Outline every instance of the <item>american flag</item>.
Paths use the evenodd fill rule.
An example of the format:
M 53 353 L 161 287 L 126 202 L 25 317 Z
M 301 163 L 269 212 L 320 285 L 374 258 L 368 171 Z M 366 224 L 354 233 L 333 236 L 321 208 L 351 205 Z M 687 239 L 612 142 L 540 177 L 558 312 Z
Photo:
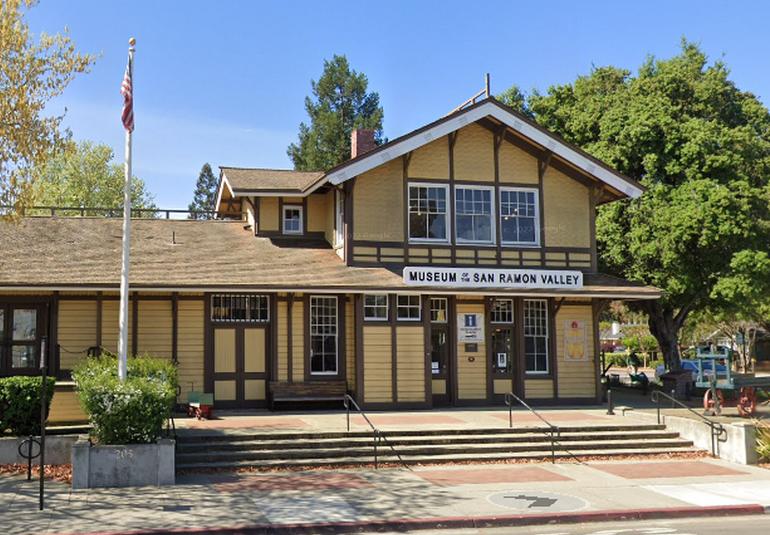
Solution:
M 132 60 L 130 53 L 123 81 L 122 80 L 120 92 L 124 98 L 124 102 L 121 117 L 125 130 L 131 133 L 134 129 L 133 98 L 132 75 Z

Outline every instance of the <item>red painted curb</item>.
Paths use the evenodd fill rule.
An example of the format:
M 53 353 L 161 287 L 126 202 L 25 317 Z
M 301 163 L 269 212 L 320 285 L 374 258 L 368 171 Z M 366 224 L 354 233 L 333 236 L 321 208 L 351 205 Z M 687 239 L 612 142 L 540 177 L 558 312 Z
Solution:
M 310 534 L 329 533 L 352 533 L 361 532 L 404 531 L 426 529 L 446 529 L 479 528 L 596 522 L 673 518 L 684 518 L 753 515 L 765 514 L 764 506 L 757 504 L 719 506 L 590 511 L 529 515 L 512 515 L 465 517 L 441 517 L 418 519 L 397 519 L 343 522 L 298 523 L 292 524 L 257 524 L 244 526 L 196 528 L 184 528 L 164 530 L 153 530 L 93 532 L 89 535 L 124 535 L 199 534 L 204 533 L 234 535 L 253 535 L 257 534 L 274 535 L 306 533 Z

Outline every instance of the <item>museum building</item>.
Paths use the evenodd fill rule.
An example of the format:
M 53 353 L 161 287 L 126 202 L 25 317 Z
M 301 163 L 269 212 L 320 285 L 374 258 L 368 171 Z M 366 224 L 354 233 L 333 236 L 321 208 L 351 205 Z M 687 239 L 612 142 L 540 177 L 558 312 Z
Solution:
M 594 403 L 600 396 L 598 313 L 611 300 L 657 299 L 660 290 L 598 273 L 595 221 L 597 205 L 640 196 L 641 185 L 489 97 L 378 147 L 371 130 L 353 131 L 351 159 L 332 169 L 315 172 L 250 168 L 221 167 L 216 220 L 132 219 L 129 351 L 169 358 L 178 364 L 182 404 L 190 391 L 212 392 L 218 408 L 303 408 L 347 392 L 366 410 L 498 404 L 509 391 L 534 404 Z M 102 350 L 117 351 L 121 237 L 121 219 L 53 215 L 0 224 L 0 375 L 36 374 L 43 349 L 58 380 L 51 420 L 82 420 L 69 373 L 79 360 Z

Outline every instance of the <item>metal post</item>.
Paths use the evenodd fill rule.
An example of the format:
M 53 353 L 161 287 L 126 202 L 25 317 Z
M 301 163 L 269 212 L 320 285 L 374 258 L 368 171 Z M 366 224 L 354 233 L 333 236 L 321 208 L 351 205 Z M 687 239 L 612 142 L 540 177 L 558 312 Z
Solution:
M 45 476 L 44 472 L 45 464 L 45 441 L 46 433 L 45 429 L 46 425 L 47 389 L 47 361 L 46 354 L 47 346 L 45 336 L 41 341 L 40 357 L 41 377 L 41 392 L 40 396 L 41 400 L 40 433 L 41 438 L 40 443 L 40 457 L 39 492 L 39 510 L 44 510 L 44 486 Z
M 607 400 L 608 406 L 606 414 L 609 415 L 615 415 L 614 411 L 614 407 L 612 394 L 612 390 L 608 388 L 607 391 Z
M 375 469 L 378 469 L 378 450 L 377 446 L 378 440 L 378 433 L 375 429 L 374 434 L 374 461 Z
M 554 429 L 555 428 L 551 427 L 551 446 L 552 460 L 552 464 L 555 464 L 556 459 L 555 456 L 555 448 L 554 433 Z
M 512 405 L 510 402 L 508 407 L 509 411 L 509 428 L 512 428 Z
M 27 458 L 28 460 L 27 480 L 31 482 L 32 459 L 32 455 L 33 437 L 31 434 L 28 438 L 29 443 L 28 444 Z

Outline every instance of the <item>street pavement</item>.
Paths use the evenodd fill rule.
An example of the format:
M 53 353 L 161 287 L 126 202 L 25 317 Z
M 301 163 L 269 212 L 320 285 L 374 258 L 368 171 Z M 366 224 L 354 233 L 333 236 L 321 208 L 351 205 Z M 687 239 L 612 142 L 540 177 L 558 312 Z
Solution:
M 177 486 L 71 491 L 67 484 L 48 482 L 45 512 L 37 511 L 37 482 L 20 477 L 0 477 L 0 526 L 4 533 L 55 533 L 124 532 L 151 530 L 244 528 L 256 525 L 290 526 L 329 523 L 332 531 L 353 523 L 359 532 L 366 531 L 366 523 L 402 522 L 399 532 L 416 526 L 421 519 L 461 519 L 477 521 L 479 526 L 492 517 L 558 518 L 611 511 L 652 511 L 656 514 L 714 512 L 732 506 L 734 512 L 751 505 L 770 506 L 770 469 L 741 466 L 709 458 L 637 461 L 599 461 L 587 463 L 462 465 L 372 470 L 338 470 L 262 473 L 212 473 L 179 476 Z M 584 533 L 573 526 L 560 530 L 534 530 L 521 533 Z M 637 520 L 639 526 L 659 520 Z M 380 524 L 381 530 L 387 531 L 389 524 Z M 311 527 L 306 527 L 305 533 L 317 532 Z M 660 531 L 647 533 L 690 533 Z M 756 506 L 753 512 L 764 512 Z

